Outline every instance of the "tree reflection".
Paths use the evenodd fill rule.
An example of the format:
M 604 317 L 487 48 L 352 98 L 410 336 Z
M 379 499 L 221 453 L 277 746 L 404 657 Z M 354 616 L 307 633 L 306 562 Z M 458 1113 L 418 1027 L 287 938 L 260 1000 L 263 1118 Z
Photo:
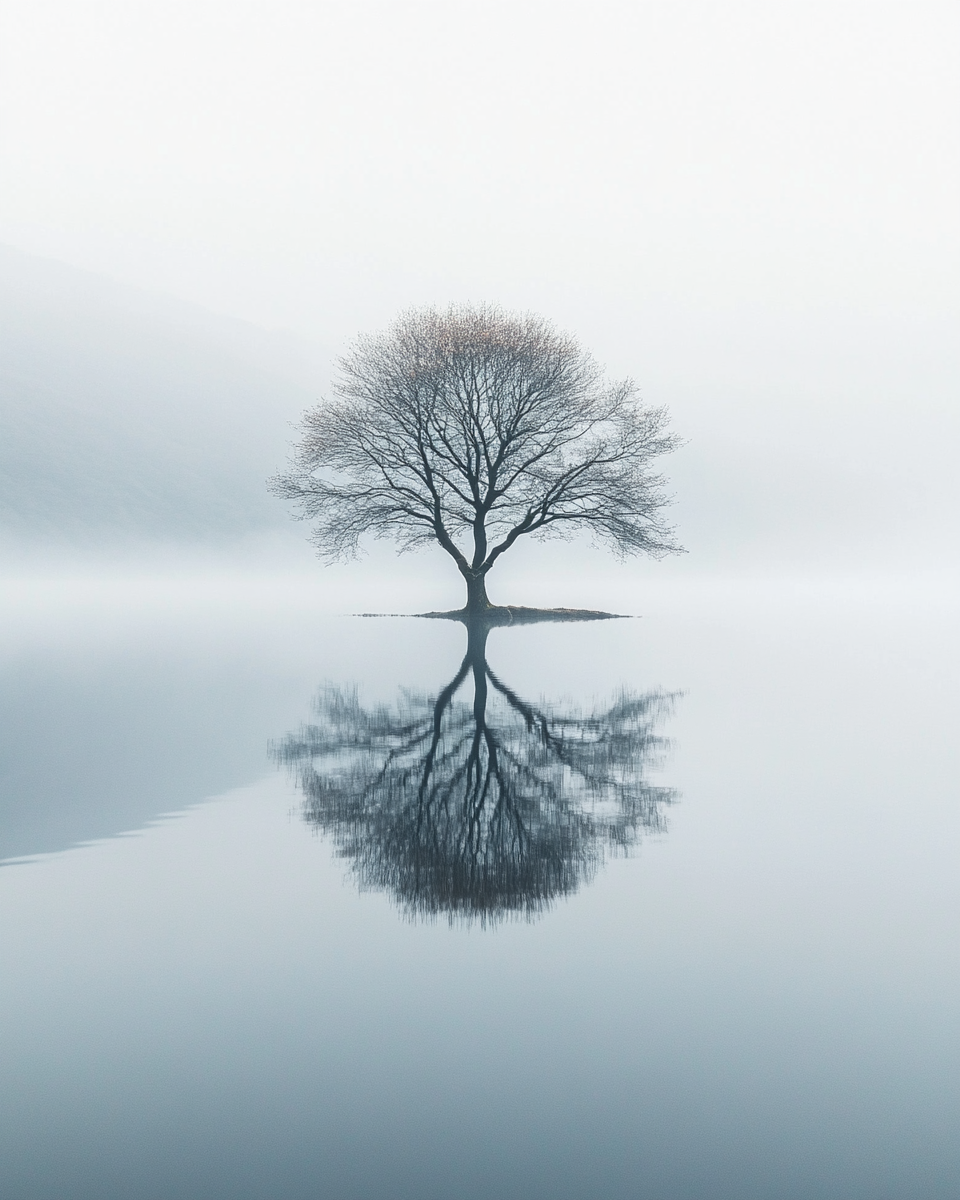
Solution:
M 623 690 L 609 704 L 586 713 L 527 703 L 498 678 L 485 659 L 489 624 L 468 626 L 468 649 L 453 679 L 434 697 L 404 691 L 397 707 L 362 707 L 355 689 L 324 687 L 316 701 L 317 720 L 275 747 L 276 758 L 292 768 L 304 795 L 304 818 L 332 837 L 339 854 L 350 861 L 361 888 L 387 890 L 410 916 L 446 914 L 452 919 L 492 923 L 508 915 L 535 915 L 592 878 L 608 853 L 627 852 L 645 832 L 664 829 L 663 809 L 674 799 L 673 791 L 648 784 L 644 774 L 660 757 L 666 743 L 653 730 L 674 699 L 660 690 L 641 694 Z M 461 692 L 472 678 L 473 703 L 461 698 Z

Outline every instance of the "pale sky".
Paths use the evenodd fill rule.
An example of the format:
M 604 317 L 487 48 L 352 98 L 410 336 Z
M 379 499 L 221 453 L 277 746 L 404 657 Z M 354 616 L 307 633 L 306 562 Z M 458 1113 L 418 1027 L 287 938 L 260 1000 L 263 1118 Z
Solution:
M 909 305 L 935 309 L 954 298 L 960 204 L 960 11 L 952 4 L 865 4 L 261 3 L 7 3 L 3 7 L 0 239 L 265 323 L 332 332 L 388 316 L 401 304 L 437 297 L 493 295 L 506 303 L 561 311 L 645 307 L 659 299 L 691 307 L 828 305 L 888 312 Z

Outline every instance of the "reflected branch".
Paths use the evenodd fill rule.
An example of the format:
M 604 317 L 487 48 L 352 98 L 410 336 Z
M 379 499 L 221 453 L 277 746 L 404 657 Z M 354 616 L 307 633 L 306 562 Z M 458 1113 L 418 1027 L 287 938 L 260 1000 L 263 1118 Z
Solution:
M 656 690 L 641 694 L 622 689 L 608 705 L 585 712 L 526 702 L 494 673 L 486 662 L 487 625 L 468 626 L 468 650 L 455 676 L 435 697 L 404 690 L 396 706 L 363 707 L 356 688 L 326 686 L 316 697 L 316 720 L 274 747 L 276 759 L 292 769 L 304 796 L 304 818 L 332 839 L 339 855 L 349 861 L 361 888 L 388 891 L 407 914 L 492 923 L 512 915 L 534 916 L 593 878 L 609 853 L 628 853 L 644 835 L 665 829 L 663 809 L 676 799 L 674 791 L 647 783 L 646 772 L 660 763 L 667 743 L 654 730 L 672 708 L 675 696 Z M 473 696 L 463 694 L 472 676 Z

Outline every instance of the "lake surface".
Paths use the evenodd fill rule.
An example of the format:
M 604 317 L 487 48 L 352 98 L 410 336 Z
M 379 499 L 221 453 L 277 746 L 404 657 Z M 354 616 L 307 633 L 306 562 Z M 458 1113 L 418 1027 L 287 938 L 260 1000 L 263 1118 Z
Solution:
M 943 586 L 686 583 L 634 596 L 641 620 L 493 629 L 477 670 L 462 627 L 445 622 L 332 616 L 335 602 L 279 584 L 194 585 L 182 582 L 9 589 L 2 652 L 3 761 L 0 857 L 0 1151 L 4 1198 L 40 1198 L 544 1198 L 944 1200 L 960 1195 L 960 662 L 956 590 Z

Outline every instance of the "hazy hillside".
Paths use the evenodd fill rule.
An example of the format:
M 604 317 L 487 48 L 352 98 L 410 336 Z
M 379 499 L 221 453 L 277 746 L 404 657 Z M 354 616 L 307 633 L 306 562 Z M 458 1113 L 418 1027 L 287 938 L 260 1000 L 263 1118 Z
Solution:
M 0 247 L 0 521 L 8 538 L 86 543 L 147 538 L 204 539 L 249 533 L 288 523 L 283 506 L 267 494 L 263 481 L 284 461 L 291 422 L 318 394 L 325 357 L 287 335 L 275 335 L 66 267 Z

